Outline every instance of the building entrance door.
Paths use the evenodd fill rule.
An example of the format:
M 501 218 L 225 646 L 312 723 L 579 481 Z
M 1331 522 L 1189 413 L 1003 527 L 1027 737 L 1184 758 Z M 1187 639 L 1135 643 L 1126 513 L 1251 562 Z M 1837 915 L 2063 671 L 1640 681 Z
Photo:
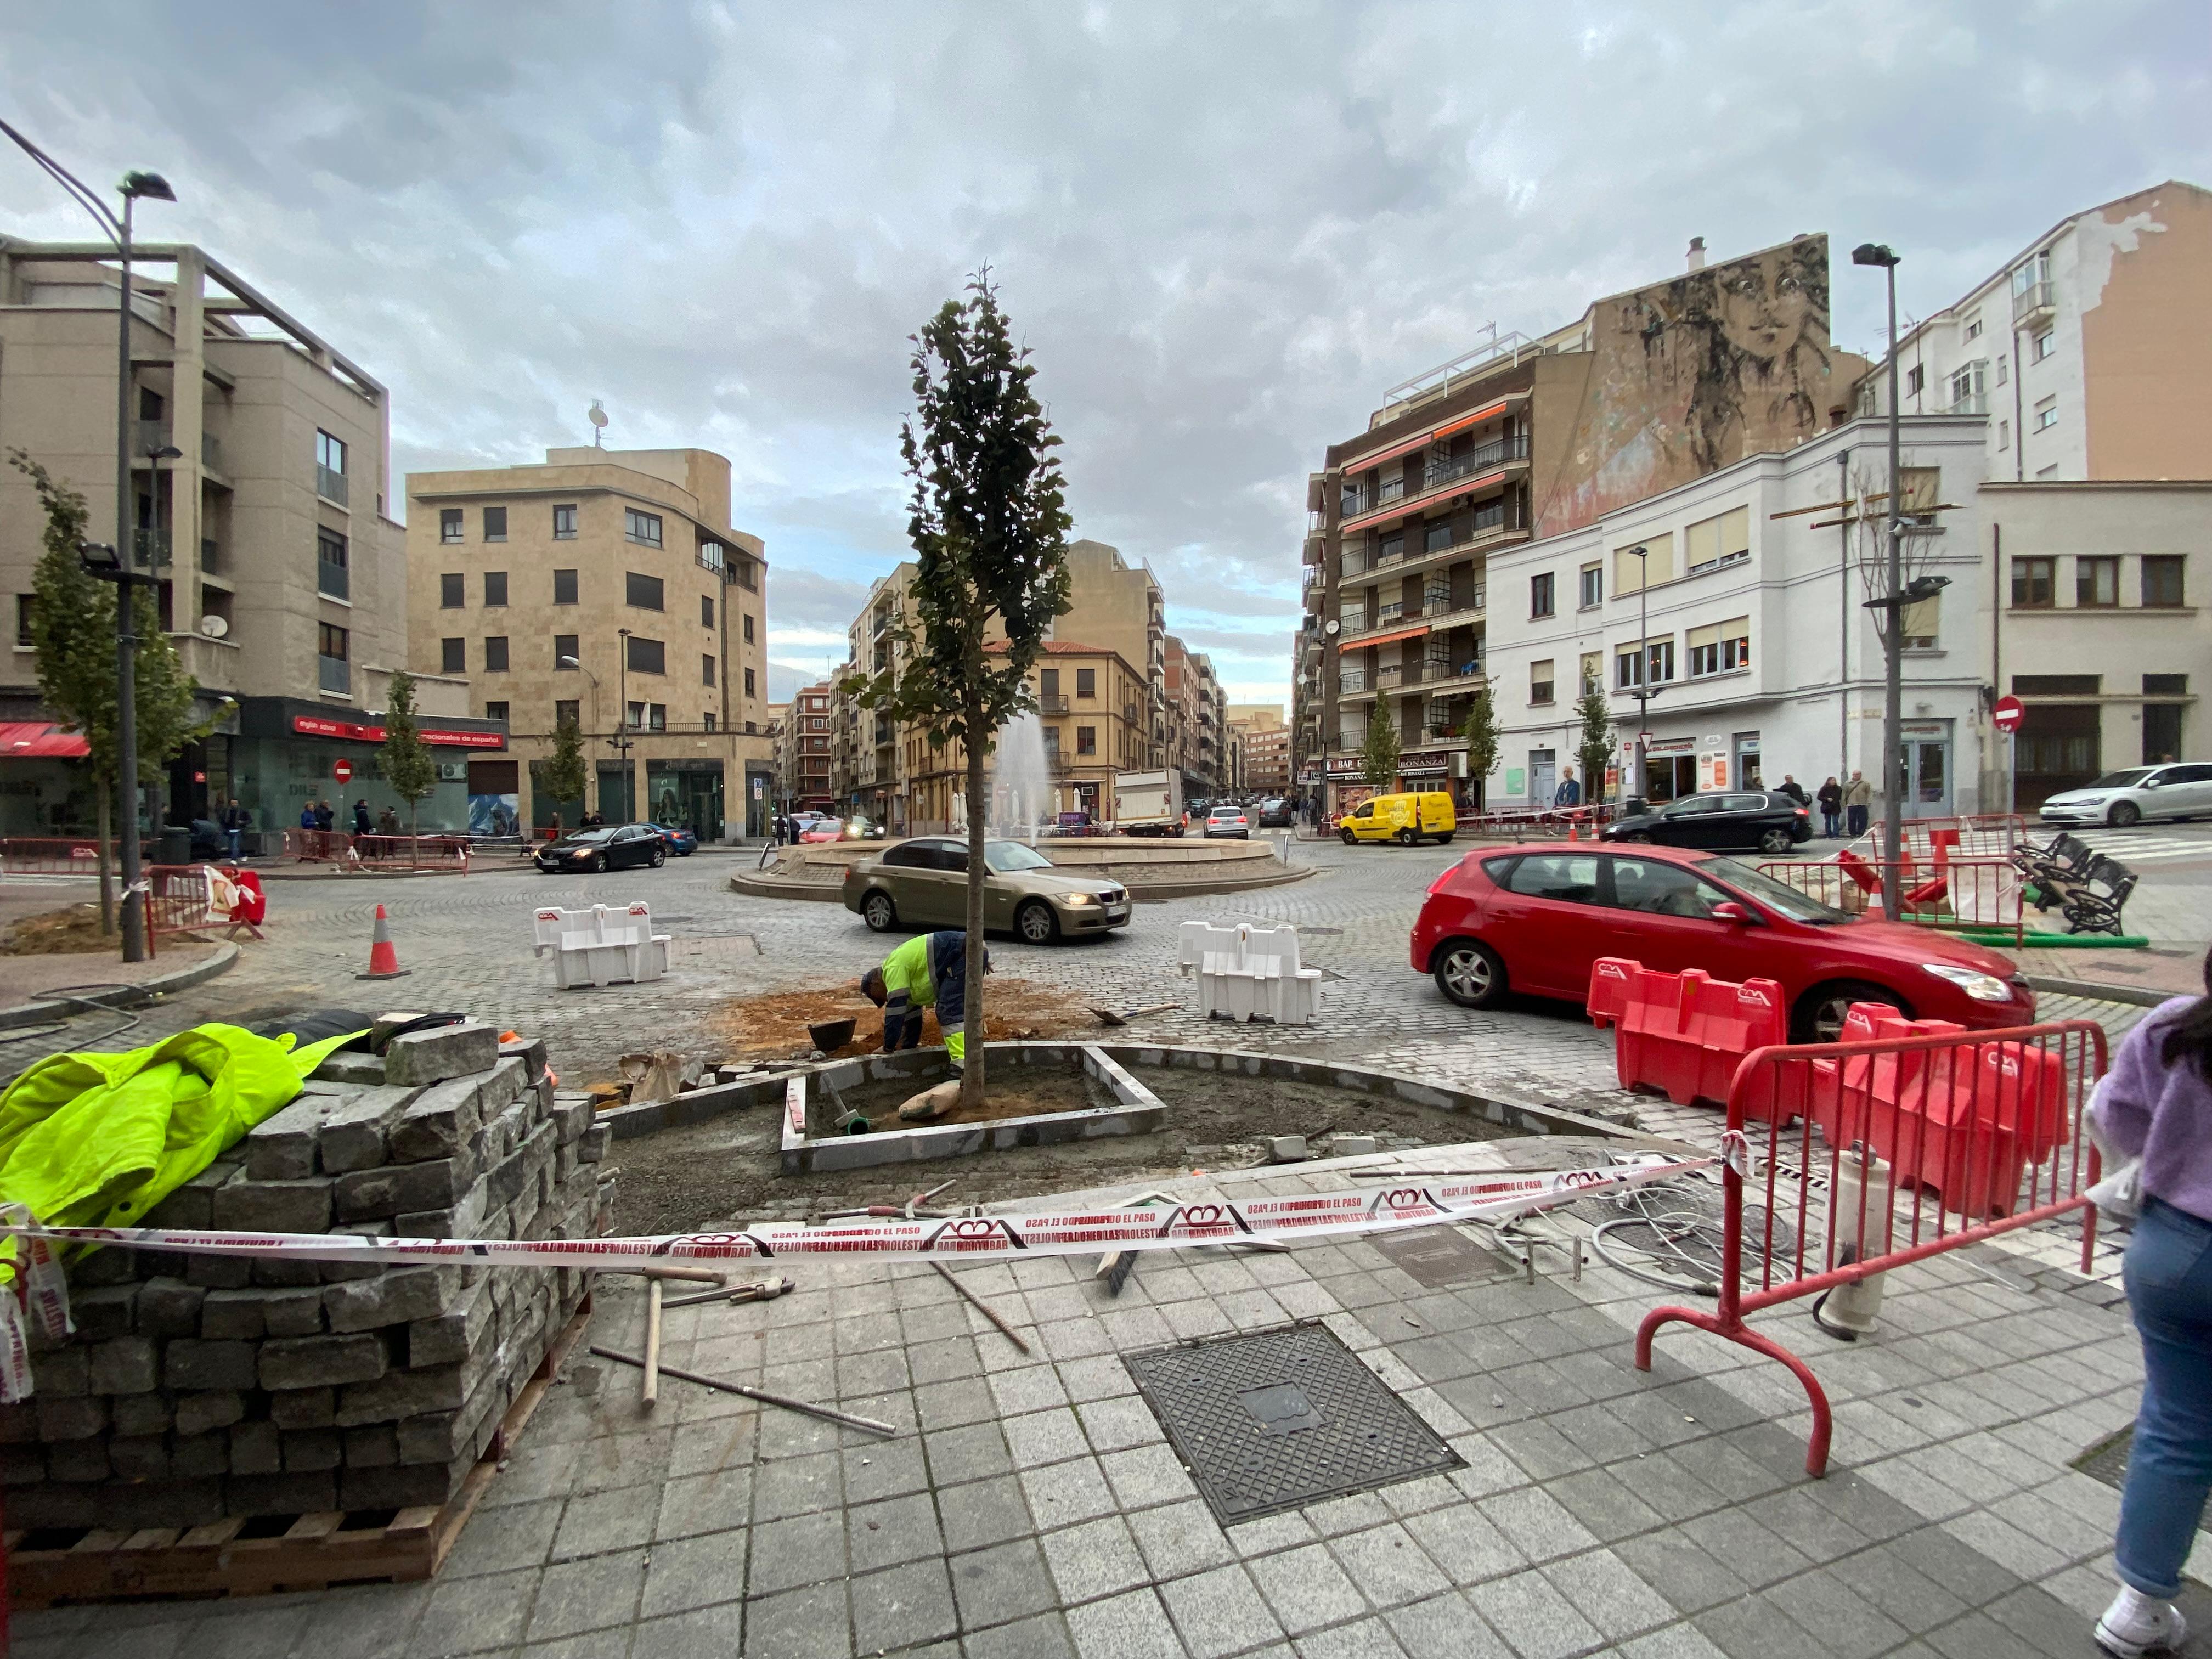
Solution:
M 702 841 L 718 842 L 722 837 L 724 777 L 720 762 L 682 766 L 647 763 L 647 813 L 655 821 L 674 827 L 689 827 Z
M 1907 818 L 1945 817 L 1954 816 L 1951 751 L 1948 722 L 1906 726 L 1902 749 L 1905 787 L 1903 814 Z

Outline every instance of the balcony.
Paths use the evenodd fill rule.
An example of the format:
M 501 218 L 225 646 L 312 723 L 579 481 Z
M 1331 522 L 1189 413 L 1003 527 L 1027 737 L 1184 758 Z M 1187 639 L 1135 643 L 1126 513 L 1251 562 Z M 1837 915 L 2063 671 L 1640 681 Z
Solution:
M 349 504 L 349 482 L 345 474 L 318 463 L 315 468 L 317 495 L 343 508 Z
M 2055 298 L 2051 282 L 2046 278 L 2015 288 L 2013 298 L 2013 314 L 2015 325 L 2027 326 L 2047 319 L 2055 313 Z
M 1463 455 L 1430 461 L 1425 470 L 1424 492 L 1437 489 L 1463 477 L 1474 476 L 1515 460 L 1525 460 L 1528 457 L 1528 435 L 1524 433 L 1476 447 Z
M 1065 715 L 1070 712 L 1070 699 L 1065 695 L 1041 695 L 1038 700 L 1040 714 L 1043 715 Z
M 1387 514 L 1397 515 L 1437 495 L 1462 489 L 1468 479 L 1516 465 L 1525 465 L 1528 458 L 1528 434 L 1522 433 L 1437 465 L 1437 481 L 1427 482 L 1419 492 L 1408 493 L 1401 489 L 1395 495 L 1377 489 L 1370 498 L 1364 491 L 1346 491 L 1344 531 L 1357 529 L 1362 518 Z
M 1966 416 L 1984 416 L 1989 412 L 1986 392 L 1979 390 L 1958 396 L 1943 411 L 1947 415 Z
M 1349 671 L 1340 674 L 1339 678 L 1340 694 L 1363 694 L 1369 689 L 1364 671 Z
M 344 659 L 323 655 L 319 657 L 319 685 L 321 691 L 343 694 L 350 692 L 350 677 L 349 662 Z
M 1378 667 L 1376 676 L 1376 687 L 1378 691 L 1399 689 L 1404 684 L 1419 683 L 1419 668 L 1413 670 L 1410 682 L 1407 678 L 1407 671 L 1403 665 Z
M 339 599 L 349 599 L 349 573 L 348 566 L 318 557 L 317 565 L 317 591 L 319 595 Z

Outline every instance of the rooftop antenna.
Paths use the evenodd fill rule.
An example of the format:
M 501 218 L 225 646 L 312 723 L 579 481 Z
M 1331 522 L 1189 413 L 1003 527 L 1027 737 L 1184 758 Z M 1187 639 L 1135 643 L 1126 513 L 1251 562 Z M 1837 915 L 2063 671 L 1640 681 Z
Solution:
M 609 423 L 609 418 L 600 399 L 594 398 L 587 413 L 587 418 L 595 428 L 593 447 L 599 448 L 603 447 L 601 441 L 605 429 Z

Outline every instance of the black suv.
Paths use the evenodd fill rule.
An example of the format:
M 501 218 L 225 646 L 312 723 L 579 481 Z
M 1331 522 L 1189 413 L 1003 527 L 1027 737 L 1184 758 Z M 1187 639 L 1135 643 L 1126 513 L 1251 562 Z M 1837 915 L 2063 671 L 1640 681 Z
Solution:
M 1601 839 L 1709 849 L 1752 849 L 1772 854 L 1784 854 L 1812 837 L 1808 809 L 1779 792 L 1713 792 L 1685 797 L 1638 815 L 1620 818 L 1601 830 Z

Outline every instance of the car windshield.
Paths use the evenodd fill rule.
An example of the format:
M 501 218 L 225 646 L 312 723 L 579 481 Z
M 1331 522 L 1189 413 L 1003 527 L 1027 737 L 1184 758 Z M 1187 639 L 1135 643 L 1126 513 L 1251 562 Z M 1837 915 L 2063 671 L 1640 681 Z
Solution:
M 2154 769 L 2144 768 L 2120 770 L 2099 777 L 2090 787 L 2103 789 L 2128 788 L 2140 786 L 2143 781 L 2151 775 Z
M 1852 921 L 1849 914 L 1820 902 L 1735 860 L 1714 857 L 1697 866 L 1700 872 L 1730 884 L 1790 920 L 1813 925 L 1831 925 Z
M 987 842 L 984 851 L 986 866 L 992 872 L 1003 873 L 1052 867 L 1052 862 L 1032 848 L 1017 842 L 1000 840 Z
M 616 831 L 610 828 L 598 828 L 575 832 L 568 839 L 575 842 L 597 842 L 610 840 Z

